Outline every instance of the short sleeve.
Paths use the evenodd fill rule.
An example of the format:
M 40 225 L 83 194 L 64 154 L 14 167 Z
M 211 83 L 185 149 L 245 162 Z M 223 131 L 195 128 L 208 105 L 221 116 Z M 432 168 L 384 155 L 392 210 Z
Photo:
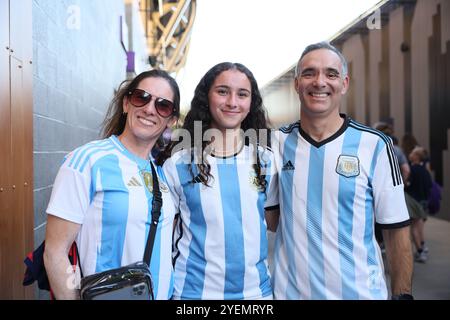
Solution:
M 92 182 L 90 169 L 88 165 L 82 172 L 70 166 L 71 161 L 70 160 L 72 155 L 69 155 L 59 170 L 54 183 L 50 199 L 49 204 L 46 210 L 47 214 L 53 215 L 75 223 L 82 224 L 90 202 L 91 194 L 93 191 L 91 185 Z
M 394 151 L 392 143 L 389 141 L 386 143 L 379 141 L 383 145 L 377 159 L 374 171 L 373 180 L 373 186 L 374 206 L 376 222 L 385 228 L 400 227 L 409 224 L 409 216 L 405 202 L 404 187 L 401 177 L 399 166 Z

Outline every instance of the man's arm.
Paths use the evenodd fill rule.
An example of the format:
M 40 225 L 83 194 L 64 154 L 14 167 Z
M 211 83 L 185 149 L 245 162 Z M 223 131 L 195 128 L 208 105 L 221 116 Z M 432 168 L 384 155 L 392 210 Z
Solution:
M 376 222 L 382 225 L 387 257 L 387 263 L 390 270 L 392 295 L 411 294 L 411 282 L 413 265 L 410 236 L 409 221 L 409 215 L 404 196 L 404 186 L 402 182 L 400 167 L 398 165 L 397 161 L 390 160 L 395 153 L 394 148 L 390 139 L 388 139 L 384 148 L 380 149 L 372 177 L 372 181 L 375 217 Z
M 412 286 L 411 287 L 412 281 L 413 263 L 410 236 L 410 229 L 408 225 L 407 227 L 392 229 L 387 229 L 383 230 L 383 237 L 385 244 L 387 259 L 390 272 L 391 282 L 391 287 L 392 295 L 407 294 L 411 294 Z

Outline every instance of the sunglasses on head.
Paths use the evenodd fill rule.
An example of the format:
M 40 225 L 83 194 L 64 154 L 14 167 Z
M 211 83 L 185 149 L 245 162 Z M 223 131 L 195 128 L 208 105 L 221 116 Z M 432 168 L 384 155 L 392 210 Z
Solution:
M 152 99 L 154 97 L 155 99 L 154 105 L 157 112 L 161 117 L 166 118 L 171 116 L 175 114 L 176 110 L 172 102 L 166 99 L 154 96 L 151 95 L 151 94 L 141 89 L 135 89 L 128 92 L 127 96 L 129 97 L 129 102 L 134 106 L 139 108 L 144 106 L 148 104 Z

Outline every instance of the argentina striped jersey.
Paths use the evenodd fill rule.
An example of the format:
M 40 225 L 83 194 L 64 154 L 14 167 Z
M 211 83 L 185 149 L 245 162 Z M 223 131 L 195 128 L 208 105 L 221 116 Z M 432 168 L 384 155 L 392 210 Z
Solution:
M 126 265 L 142 260 L 151 222 L 152 180 L 150 162 L 132 155 L 122 144 L 115 135 L 107 139 L 92 142 L 80 147 L 67 155 L 57 175 L 48 207 L 47 213 L 81 225 L 80 231 L 76 241 L 79 249 L 82 271 L 85 276 Z M 155 299 L 170 299 L 173 289 L 173 272 L 171 259 L 172 234 L 174 214 L 174 208 L 161 167 L 156 167 L 159 178 L 163 201 L 163 205 L 155 239 L 150 268 L 154 284 Z
M 267 253 L 268 247 L 264 214 L 264 207 L 274 205 L 267 191 L 272 180 L 274 167 L 272 151 L 260 149 L 260 157 L 267 184 L 266 192 L 261 191 L 255 181 L 256 175 L 251 163 L 253 146 L 244 146 L 242 151 L 233 157 L 225 158 L 207 157 L 213 179 L 208 182 L 209 186 L 202 184 L 199 179 L 193 179 L 191 168 L 195 176 L 199 173 L 196 165 L 191 165 L 191 153 L 185 150 L 178 152 L 165 162 L 164 171 L 175 202 L 176 209 L 180 214 L 174 237 L 174 299 L 256 299 L 272 296 L 272 290 L 267 262 Z
M 404 199 L 403 184 L 391 140 L 380 132 L 360 124 L 343 115 L 344 123 L 338 132 L 320 143 L 316 142 L 303 131 L 298 123 L 276 131 L 273 140 L 274 151 L 277 155 L 281 214 L 275 242 L 273 280 L 275 299 L 387 299 L 387 293 L 382 256 L 374 235 L 374 227 L 375 221 L 387 228 L 403 227 L 410 222 Z

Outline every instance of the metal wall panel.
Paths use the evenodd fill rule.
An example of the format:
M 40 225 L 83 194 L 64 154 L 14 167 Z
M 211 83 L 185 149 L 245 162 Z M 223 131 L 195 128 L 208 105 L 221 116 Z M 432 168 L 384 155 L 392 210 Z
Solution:
M 8 267 L 9 251 L 10 221 L 9 217 L 12 210 L 12 203 L 11 199 L 12 195 L 11 182 L 11 151 L 10 92 L 9 53 L 9 0 L 0 0 L 0 95 L 0 188 L 0 286 L 3 290 L 0 290 L 0 299 L 6 299 L 7 293 L 11 291 L 11 284 L 8 280 Z
M 1 286 L 0 297 L 4 299 L 18 299 L 33 298 L 32 288 L 23 288 L 22 283 L 25 266 L 23 260 L 27 252 L 33 249 L 33 169 L 32 136 L 33 132 L 32 115 L 32 72 L 31 61 L 32 55 L 31 0 L 9 1 L 1 0 L 1 15 L 2 43 L 0 61 L 2 72 L 0 78 L 1 97 L 0 108 L 1 137 L 0 150 L 1 175 L 0 188 L 1 212 L 1 241 L 0 276 Z M 6 36 L 8 40 L 8 45 L 4 45 Z M 2 51 L 8 47 L 7 54 Z

